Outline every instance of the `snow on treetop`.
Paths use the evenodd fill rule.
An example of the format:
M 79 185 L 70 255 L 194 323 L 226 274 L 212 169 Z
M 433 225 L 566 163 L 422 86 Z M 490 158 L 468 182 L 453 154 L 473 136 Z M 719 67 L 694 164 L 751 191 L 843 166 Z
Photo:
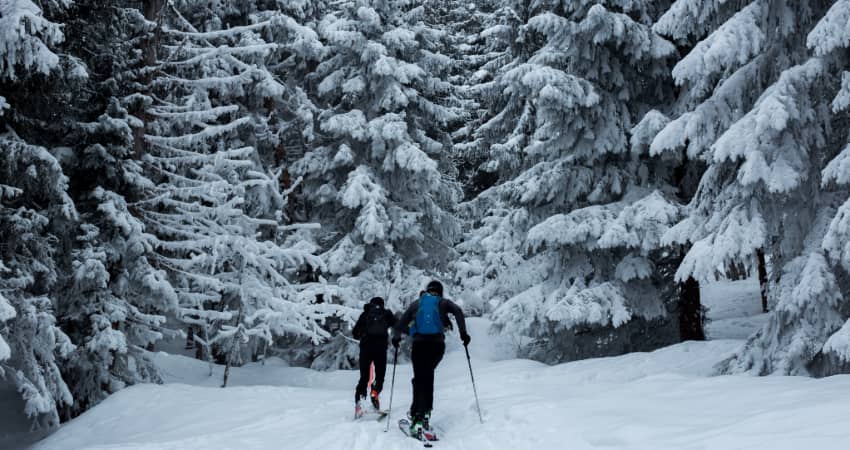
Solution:
M 699 104 L 694 111 L 687 112 L 672 121 L 655 136 L 650 147 L 650 155 L 658 155 L 669 150 L 676 150 L 686 146 L 688 158 L 708 158 L 709 149 L 732 122 L 740 117 L 746 105 L 748 95 L 758 77 L 764 57 L 760 55 L 736 71 L 717 87 L 709 99 Z
M 612 42 L 623 46 L 622 51 L 635 59 L 662 58 L 675 54 L 676 48 L 672 43 L 652 32 L 650 28 L 633 20 L 628 15 L 609 11 L 598 3 L 591 7 L 586 16 L 579 24 L 579 29 L 583 32 L 592 34 L 592 42 L 596 44 L 607 42 Z
M 742 65 L 761 52 L 765 36 L 759 25 L 762 12 L 761 5 L 755 1 L 740 11 L 710 35 L 702 41 L 673 68 L 672 74 L 679 86 L 688 82 L 695 84 L 698 93 L 703 93 L 712 87 L 712 83 L 706 82 L 706 78 L 725 71 L 737 64 Z
M 767 224 L 757 208 L 749 208 L 742 206 L 734 206 L 730 212 L 724 216 L 720 210 L 712 219 L 720 218 L 719 223 L 715 225 L 714 232 L 706 237 L 695 242 L 684 258 L 676 273 L 676 280 L 683 281 L 692 276 L 698 280 L 705 281 L 715 279 L 718 272 L 724 270 L 731 262 L 745 261 L 753 255 L 757 249 L 762 248 L 765 242 Z
M 517 333 L 523 335 L 536 334 L 536 330 L 552 327 L 557 330 L 569 329 L 579 324 L 591 324 L 620 326 L 631 319 L 632 314 L 627 306 L 627 301 L 620 287 L 609 281 L 589 286 L 580 281 L 573 283 L 561 284 L 547 293 L 544 284 L 537 284 L 509 299 L 493 313 L 494 324 L 505 333 Z
M 842 75 L 841 87 L 832 104 L 833 112 L 837 113 L 846 110 L 850 105 L 850 71 L 844 71 Z M 2 110 L 1 106 L 0 110 Z
M 850 0 L 837 0 L 816 26 L 812 30 L 807 37 L 807 47 L 815 51 L 816 56 L 823 56 L 831 52 L 840 47 L 846 47 L 850 46 Z
M 437 169 L 437 162 L 429 157 L 416 145 L 410 142 L 405 142 L 395 148 L 395 161 L 399 168 L 405 169 L 415 172 L 435 172 Z
M 418 48 L 419 44 L 416 40 L 416 34 L 411 30 L 403 28 L 395 28 L 386 32 L 382 36 L 381 41 L 390 49 L 401 52 L 412 51 Z
M 386 56 L 382 56 L 375 61 L 372 67 L 375 74 L 395 78 L 399 83 L 408 84 L 425 76 L 425 71 L 415 63 L 409 63 L 401 61 L 393 57 Z
M 8 302 L 3 296 L 0 292 L 0 323 L 16 317 L 16 311 Z M 0 356 L 0 360 L 3 360 L 2 356 Z
M 329 14 L 322 21 L 319 28 L 320 33 L 328 40 L 330 45 L 336 45 L 347 48 L 357 48 L 367 41 L 365 36 L 357 30 L 357 22 L 350 20 L 336 18 L 333 14 Z
M 579 209 L 566 214 L 555 214 L 529 230 L 526 242 L 530 251 L 537 251 L 546 246 L 566 246 L 583 244 L 592 245 L 602 236 L 605 226 L 616 219 L 617 214 L 623 204 L 610 204 L 606 205 L 595 205 Z
M 617 265 L 615 269 L 615 275 L 617 279 L 624 282 L 628 282 L 635 279 L 645 279 L 650 277 L 656 269 L 651 261 L 645 257 L 630 255 L 622 259 Z
M 352 272 L 358 266 L 365 256 L 365 249 L 360 245 L 355 244 L 348 235 L 346 236 L 336 244 L 334 248 L 327 252 L 324 258 L 327 262 L 327 268 L 331 274 L 344 274 Z
M 578 324 L 584 323 L 605 325 L 610 324 L 617 327 L 627 322 L 632 318 L 632 314 L 627 306 L 628 302 L 623 293 L 621 287 L 609 282 L 605 282 L 594 286 L 584 287 L 579 283 L 572 284 L 568 289 L 557 289 L 548 295 L 548 307 L 545 311 L 546 318 L 557 323 L 558 328 L 568 329 Z
M 846 362 L 850 362 L 850 319 L 844 323 L 844 324 L 838 331 L 832 334 L 823 347 L 823 352 L 833 353 Z
M 341 202 L 343 206 L 353 209 L 361 208 L 357 221 L 357 228 L 363 236 L 364 242 L 371 244 L 385 238 L 389 224 L 389 220 L 384 206 L 388 201 L 383 187 L 374 180 L 372 171 L 368 166 L 360 165 L 354 171 L 350 173 L 346 182 L 341 191 Z
M 825 235 L 821 246 L 833 262 L 840 263 L 845 270 L 850 271 L 850 198 L 841 205 L 831 222 Z
M 366 118 L 362 111 L 354 109 L 348 112 L 334 115 L 321 123 L 321 127 L 323 131 L 331 133 L 337 136 L 349 136 L 355 139 L 362 140 L 366 138 Z
M 670 119 L 659 111 L 653 109 L 645 114 L 638 124 L 631 129 L 631 136 L 630 140 L 631 152 L 635 155 L 643 155 L 660 131 L 670 123 Z M 652 152 L 651 156 L 656 156 Z
M 531 63 L 521 65 L 505 74 L 505 79 L 509 84 L 513 84 L 515 80 L 521 81 L 522 85 L 530 90 L 530 96 L 543 96 L 544 101 L 548 100 L 554 104 L 560 104 L 561 108 L 588 107 L 593 106 L 599 102 L 600 97 L 595 91 L 592 84 L 582 78 L 571 75 L 563 71 L 546 66 Z
M 804 262 L 803 268 L 797 267 L 793 263 L 788 266 L 797 269 L 783 275 L 800 279 L 794 285 L 789 295 L 783 295 L 775 308 L 776 310 L 794 313 L 803 310 L 810 305 L 821 302 L 826 306 L 837 307 L 841 297 L 836 280 L 826 259 L 820 251 L 815 251 L 806 256 L 800 256 L 798 262 Z
M 720 9 L 729 0 L 676 0 L 662 17 L 660 17 L 652 29 L 657 33 L 671 37 L 678 41 L 683 41 L 692 36 L 698 36 L 704 30 Z
M 822 172 L 823 177 L 822 184 L 824 187 L 831 182 L 842 185 L 850 184 L 850 144 L 848 144 L 841 153 L 829 162 Z
M 825 67 L 820 59 L 814 58 L 803 64 L 784 71 L 777 82 L 765 91 L 751 111 L 729 128 L 712 146 L 714 162 L 733 161 L 743 157 L 745 161 L 739 171 L 739 180 L 744 186 L 762 181 L 769 191 L 774 193 L 787 192 L 797 187 L 806 175 L 807 163 L 807 147 L 822 139 L 818 137 L 819 126 L 811 126 L 799 136 L 794 136 L 792 124 L 807 124 L 813 118 L 811 99 L 800 95 L 801 91 L 807 91 L 819 80 Z
M 59 57 L 48 48 L 60 43 L 65 39 L 60 26 L 45 19 L 40 8 L 30 0 L 0 0 L 0 79 L 5 78 L 13 81 L 17 78 L 16 67 L 26 71 L 33 70 L 46 75 L 59 64 Z
M 667 199 L 658 191 L 654 191 L 648 195 L 636 201 L 630 202 L 618 215 L 614 221 L 606 226 L 604 232 L 599 240 L 599 246 L 603 248 L 624 247 L 639 249 L 646 253 L 661 246 L 661 238 L 678 219 L 680 215 L 680 207 Z M 634 192 L 628 197 L 634 197 Z
M 536 251 L 545 246 L 557 246 L 583 245 L 589 248 L 607 248 L 622 247 L 639 249 L 645 253 L 660 246 L 661 238 L 678 219 L 680 214 L 678 206 L 665 198 L 659 192 L 655 191 L 635 201 L 634 198 L 639 194 L 632 193 L 623 201 L 601 205 L 595 205 L 574 210 L 567 214 L 556 214 L 530 229 L 528 233 L 527 244 L 531 251 Z
M 378 28 L 381 26 L 381 20 L 380 16 L 372 7 L 362 6 L 357 9 L 356 13 L 363 26 Z

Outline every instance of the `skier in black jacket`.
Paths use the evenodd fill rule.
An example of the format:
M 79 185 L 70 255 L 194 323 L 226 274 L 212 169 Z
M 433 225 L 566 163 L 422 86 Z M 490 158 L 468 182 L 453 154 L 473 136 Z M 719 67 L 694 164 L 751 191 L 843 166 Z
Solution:
M 450 324 L 448 314 L 454 315 L 457 323 L 461 339 L 466 347 L 471 339 L 467 332 L 464 315 L 460 307 L 450 300 L 443 298 L 443 285 L 434 279 L 427 286 L 425 292 L 407 308 L 394 328 L 393 346 L 398 348 L 402 333 L 408 333 L 413 340 L 411 357 L 413 366 L 413 400 L 410 410 L 410 434 L 415 435 L 425 432 L 430 432 L 430 416 L 433 406 L 434 372 L 445 352 L 444 331 Z
M 394 314 L 389 310 L 384 308 L 384 299 L 380 297 L 374 297 L 364 307 L 364 311 L 358 319 L 352 332 L 353 337 L 360 340 L 360 356 L 359 361 L 360 375 L 355 394 L 355 415 L 359 418 L 364 412 L 360 404 L 361 398 L 368 395 L 375 409 L 380 410 L 379 395 L 382 389 L 386 371 L 389 330 L 397 322 Z M 367 392 L 370 375 L 370 367 L 374 363 L 374 381 L 371 386 L 371 392 Z

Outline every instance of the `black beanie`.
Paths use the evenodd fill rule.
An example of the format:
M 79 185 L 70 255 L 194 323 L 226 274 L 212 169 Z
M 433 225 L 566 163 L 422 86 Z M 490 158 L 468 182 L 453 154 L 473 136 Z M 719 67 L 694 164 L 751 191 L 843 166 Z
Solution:
M 369 303 L 375 305 L 379 306 L 383 308 L 384 306 L 384 299 L 381 297 L 373 297 L 370 301 Z
M 437 295 L 442 297 L 443 295 L 443 288 L 442 284 L 438 281 L 436 280 L 432 280 L 434 281 L 429 282 L 426 288 L 426 292 L 429 292 L 437 294 Z

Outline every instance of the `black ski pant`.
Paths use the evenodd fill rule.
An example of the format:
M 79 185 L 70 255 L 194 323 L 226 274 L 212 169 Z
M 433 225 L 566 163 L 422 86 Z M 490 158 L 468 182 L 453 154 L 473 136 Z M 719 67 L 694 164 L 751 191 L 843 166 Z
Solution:
M 382 389 L 386 371 L 387 357 L 387 348 L 386 337 L 382 342 L 361 342 L 359 363 L 360 375 L 359 381 L 356 388 L 355 401 L 359 401 L 364 396 L 368 397 L 367 389 L 370 376 L 370 365 L 374 363 L 375 371 L 375 379 L 372 388 L 380 393 Z
M 431 411 L 433 407 L 434 389 L 434 373 L 444 354 L 445 348 L 445 344 L 442 340 L 436 341 L 426 341 L 414 341 L 412 345 L 412 354 L 411 354 L 414 376 L 412 380 L 413 390 L 413 401 L 410 412 L 414 416 L 420 416 Z

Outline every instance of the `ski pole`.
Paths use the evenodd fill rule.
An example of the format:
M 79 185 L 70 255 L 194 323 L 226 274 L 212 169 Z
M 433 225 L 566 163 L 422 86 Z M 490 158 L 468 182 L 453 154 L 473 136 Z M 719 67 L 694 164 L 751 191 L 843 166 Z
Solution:
M 467 345 L 464 345 L 470 373 L 476 405 L 479 417 L 480 423 L 483 424 L 483 420 L 481 412 L 480 405 L 475 384 L 471 363 L 470 355 L 468 349 Z
M 394 388 L 394 383 L 396 371 L 397 361 L 399 348 L 395 346 L 393 365 L 393 370 L 391 380 L 391 384 L 390 399 L 389 406 L 387 412 L 387 424 L 384 432 L 387 432 L 389 429 L 390 418 L 392 407 Z

